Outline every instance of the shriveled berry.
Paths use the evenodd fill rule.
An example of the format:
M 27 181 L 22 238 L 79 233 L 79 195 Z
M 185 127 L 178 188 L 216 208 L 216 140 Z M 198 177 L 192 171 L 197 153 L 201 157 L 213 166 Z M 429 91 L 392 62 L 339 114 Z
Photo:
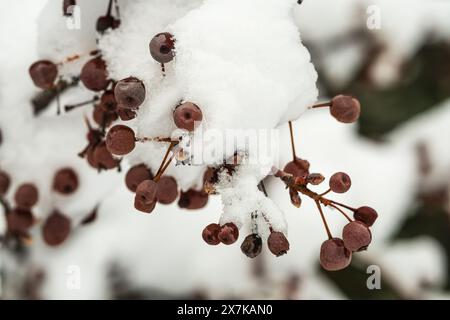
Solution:
M 42 228 L 42 235 L 45 242 L 50 246 L 57 246 L 63 243 L 67 238 L 70 232 L 71 228 L 71 220 L 66 216 L 55 210 L 46 220 Z
M 174 39 L 171 34 L 166 32 L 167 33 L 160 33 L 154 36 L 150 42 L 149 47 L 151 56 L 159 63 L 167 63 L 173 60 L 175 53 L 174 51 L 175 47 Z
M 87 89 L 94 91 L 102 91 L 106 89 L 110 82 L 108 78 L 108 74 L 105 61 L 101 57 L 97 57 L 88 61 L 83 67 L 81 71 L 80 78 L 81 82 L 84 84 Z
M 133 119 L 136 117 L 136 113 L 134 110 L 121 108 L 120 105 L 117 110 L 117 113 L 119 117 L 122 121 L 128 121 Z
M 213 223 L 204 228 L 203 232 L 202 233 L 202 237 L 205 242 L 210 245 L 217 245 L 221 242 L 218 236 L 221 229 L 219 225 L 214 223 Z
M 359 221 L 354 221 L 349 223 L 344 227 L 343 232 L 343 236 L 342 236 L 344 244 L 346 248 L 352 251 L 359 251 L 367 249 L 368 245 L 371 243 L 372 237 L 370 229 L 363 223 Z
M 53 87 L 58 74 L 58 70 L 57 66 L 53 62 L 46 60 L 41 60 L 32 64 L 29 69 L 29 73 L 34 84 L 38 87 L 42 89 L 49 89 Z
M 313 185 L 318 185 L 322 183 L 325 179 L 325 178 L 322 174 L 318 173 L 311 173 L 313 174 L 308 174 L 306 178 L 307 183 L 309 183 Z
M 206 206 L 208 202 L 209 196 L 204 190 L 198 191 L 193 189 L 189 189 L 188 191 L 180 193 L 180 197 L 178 202 L 178 206 L 185 209 L 194 210 L 200 209 Z
M 39 194 L 37 187 L 33 184 L 27 183 L 19 186 L 19 187 L 16 191 L 14 198 L 17 206 L 22 209 L 28 209 L 35 205 L 38 202 Z
M 149 168 L 144 164 L 139 164 L 129 169 L 125 177 L 125 182 L 128 189 L 132 192 L 136 192 L 138 185 L 142 182 L 146 180 L 151 180 L 153 177 Z
M 292 161 L 287 163 L 283 171 L 286 173 L 293 175 L 294 177 L 298 177 L 307 176 L 309 173 L 310 164 L 307 160 L 301 159 L 297 157 L 296 159 Z
M 261 253 L 262 249 L 262 240 L 260 236 L 256 234 L 251 234 L 246 237 L 241 245 L 241 250 L 246 256 L 250 258 L 254 258 L 258 256 Z
M 354 218 L 357 220 L 362 222 L 368 226 L 372 226 L 375 222 L 378 217 L 378 214 L 376 210 L 372 208 L 367 206 L 364 206 L 357 209 L 354 214 Z
M 134 132 L 131 128 L 123 125 L 116 125 L 110 129 L 106 137 L 106 145 L 108 149 L 112 154 L 117 155 L 125 155 L 131 152 L 135 147 L 136 140 Z
M 271 233 L 267 241 L 269 250 L 276 256 L 278 257 L 283 255 L 286 254 L 289 249 L 290 246 L 288 241 L 284 234 L 280 232 L 271 232 Z
M 20 236 L 25 236 L 27 233 L 29 228 L 33 225 L 34 221 L 33 215 L 31 211 L 24 209 L 20 209 L 16 208 L 7 214 L 7 222 L 8 232 L 15 235 Z
M 202 112 L 198 106 L 190 102 L 185 102 L 177 107 L 174 112 L 173 116 L 175 124 L 178 128 L 187 130 L 188 131 L 193 131 L 200 122 L 202 121 L 203 117 Z
M 88 158 L 88 161 L 92 164 L 94 168 L 103 169 L 107 170 L 115 168 L 119 165 L 119 161 L 113 157 L 113 156 L 108 150 L 105 142 L 102 142 L 93 149 L 92 157 L 90 160 L 90 154 L 89 150 L 87 154 Z
M 339 121 L 345 123 L 351 123 L 355 122 L 359 119 L 361 111 L 361 107 L 358 100 L 350 96 L 342 95 L 338 95 L 332 99 L 331 103 L 330 110 L 331 115 Z
M 136 198 L 135 199 L 134 205 L 136 210 L 146 213 L 152 213 L 156 206 L 156 200 L 155 202 L 145 203 L 142 201 Z
M 234 243 L 238 240 L 239 235 L 239 231 L 237 227 L 234 223 L 226 223 L 225 225 L 221 226 L 221 228 L 219 232 L 218 237 L 221 242 L 226 245 L 230 245 Z
M 152 180 L 144 180 L 144 181 L 140 183 L 136 189 L 136 199 L 145 204 L 150 204 L 157 201 L 157 192 L 158 186 L 156 182 Z
M 116 85 L 114 91 L 115 96 L 118 103 L 122 109 L 137 109 L 144 102 L 146 95 L 146 90 L 144 85 L 142 81 L 134 77 L 129 77 L 119 81 Z
M 169 204 L 175 201 L 178 196 L 178 187 L 177 182 L 174 177 L 168 176 L 163 176 L 158 180 L 157 185 L 158 185 L 157 194 L 157 199 L 159 203 L 164 204 Z
M 289 193 L 291 201 L 291 202 L 295 207 L 300 208 L 302 203 L 302 201 L 298 191 L 293 188 L 291 188 L 289 189 Z
M 77 173 L 71 168 L 65 168 L 58 170 L 53 179 L 53 190 L 59 193 L 66 195 L 70 194 L 74 192 L 78 189 L 79 182 Z
M 351 251 L 345 247 L 343 240 L 338 238 L 334 238 L 326 241 L 322 243 L 320 251 L 320 263 L 322 267 L 326 270 L 331 271 L 336 271 L 341 270 L 345 268 L 349 265 L 351 261 L 352 255 Z
M 6 194 L 9 188 L 10 184 L 10 179 L 9 175 L 5 172 L 4 171 L 0 171 L 0 196 L 2 196 Z
M 335 173 L 330 179 L 329 182 L 329 186 L 332 191 L 336 193 L 344 193 L 348 191 L 350 189 L 351 185 L 351 179 L 347 174 L 342 172 L 337 172 L 339 173 Z

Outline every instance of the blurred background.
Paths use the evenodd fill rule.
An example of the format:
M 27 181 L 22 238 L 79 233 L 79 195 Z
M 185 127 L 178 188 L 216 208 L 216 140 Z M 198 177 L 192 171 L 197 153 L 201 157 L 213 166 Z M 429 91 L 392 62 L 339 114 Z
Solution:
M 274 258 L 265 250 L 257 259 L 251 260 L 242 255 L 238 246 L 211 248 L 202 241 L 201 232 L 206 225 L 217 220 L 222 209 L 220 200 L 213 195 L 204 209 L 186 212 L 175 204 L 160 207 L 150 216 L 137 213 L 133 207 L 133 196 L 123 184 L 125 170 L 98 174 L 76 156 L 84 145 L 83 111 L 55 117 L 55 101 L 50 98 L 41 111 L 36 98 L 42 96 L 29 80 L 28 67 L 39 58 L 46 40 L 42 24 L 50 25 L 46 10 L 62 5 L 50 5 L 45 0 L 0 2 L 0 131 L 0 168 L 11 174 L 15 183 L 34 180 L 43 191 L 49 189 L 53 173 L 59 165 L 76 167 L 84 188 L 68 200 L 42 191 L 39 206 L 36 210 L 37 221 L 31 232 L 33 242 L 6 244 L 7 223 L 2 212 L 0 219 L 1 248 L 0 259 L 0 299 L 169 299 L 173 298 L 304 299 L 450 299 L 450 1 L 440 0 L 357 1 L 353 0 L 306 0 L 295 8 L 294 16 L 304 43 L 319 74 L 318 85 L 322 102 L 340 93 L 351 94 L 360 100 L 363 113 L 358 124 L 350 126 L 339 124 L 324 110 L 310 110 L 294 123 L 298 154 L 311 162 L 312 170 L 328 177 L 336 171 L 349 172 L 353 183 L 351 193 L 340 196 L 339 200 L 356 206 L 369 205 L 377 209 L 380 217 L 373 229 L 373 242 L 368 251 L 354 256 L 351 266 L 344 271 L 328 272 L 322 270 L 318 262 L 320 244 L 327 238 L 313 203 L 304 203 L 301 209 L 293 208 L 283 186 L 269 177 L 266 183 L 269 195 L 285 213 L 289 224 L 290 252 L 281 258 Z M 49 247 L 42 241 L 40 224 L 55 206 L 63 210 L 73 219 L 70 237 L 59 247 Z M 88 98 L 89 94 L 83 88 L 75 87 L 65 91 L 61 98 L 63 104 Z M 289 128 L 279 127 L 282 140 L 280 148 L 284 162 L 290 161 Z M 369 265 L 380 269 L 381 289 L 368 289 L 367 279 L 373 274 Z M 345 223 L 334 212 L 328 212 L 333 234 L 338 234 Z M 94 7 L 87 18 L 93 24 L 97 15 Z M 95 0 L 102 11 L 107 1 Z

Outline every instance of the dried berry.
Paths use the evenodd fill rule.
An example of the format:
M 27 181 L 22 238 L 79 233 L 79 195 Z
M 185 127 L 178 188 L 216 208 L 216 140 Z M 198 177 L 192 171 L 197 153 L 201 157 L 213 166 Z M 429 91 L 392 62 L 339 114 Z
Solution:
M 241 250 L 246 256 L 250 258 L 254 258 L 258 256 L 261 253 L 262 249 L 262 240 L 260 236 L 256 234 L 251 234 L 246 237 L 243 242 L 241 246 Z
M 287 239 L 283 233 L 279 232 L 271 232 L 271 233 L 267 241 L 269 250 L 276 256 L 278 257 L 283 255 L 286 254 L 289 249 L 289 243 Z
M 291 202 L 295 207 L 300 208 L 301 206 L 302 201 L 299 194 L 295 189 L 291 188 L 290 187 L 289 191 Z
M 175 201 L 178 196 L 178 186 L 176 181 L 174 177 L 168 176 L 163 176 L 158 180 L 157 185 L 158 185 L 157 194 L 157 199 L 159 203 L 164 204 L 169 204 Z
M 30 66 L 29 71 L 32 80 L 36 86 L 42 89 L 49 89 L 53 87 L 58 74 L 58 70 L 57 66 L 53 62 L 46 60 L 42 60 L 34 63 Z
M 322 267 L 326 270 L 331 271 L 336 271 L 341 270 L 345 268 L 349 265 L 351 261 L 352 255 L 351 251 L 346 248 L 342 239 L 337 238 L 333 238 L 326 241 L 321 245 L 320 254 L 320 263 Z
M 144 85 L 142 81 L 134 77 L 129 77 L 119 81 L 116 85 L 114 91 L 115 96 L 118 103 L 122 109 L 137 109 L 144 102 L 146 95 L 146 90 Z
M 53 179 L 53 190 L 59 193 L 66 195 L 70 194 L 76 191 L 79 183 L 77 174 L 73 169 L 69 168 L 65 168 L 58 170 Z
M 149 47 L 151 55 L 157 62 L 162 63 L 167 63 L 173 60 L 175 55 L 174 51 L 175 47 L 174 40 L 173 36 L 169 33 L 160 33 L 155 35 L 150 42 Z
M 225 225 L 221 226 L 221 228 L 219 232 L 218 237 L 221 242 L 226 245 L 230 245 L 234 243 L 238 240 L 239 235 L 239 231 L 237 227 L 234 223 L 226 223 Z
M 351 180 L 350 178 L 347 174 L 342 172 L 337 172 L 339 173 L 335 173 L 330 179 L 329 182 L 329 186 L 332 191 L 336 193 L 344 193 L 348 191 L 350 189 L 351 185 Z
M 57 211 L 54 211 L 46 220 L 42 228 L 42 235 L 44 240 L 48 245 L 53 246 L 57 246 L 63 243 L 67 238 L 70 232 L 71 226 L 71 222 L 69 218 Z
M 351 123 L 355 122 L 359 119 L 361 111 L 361 107 L 358 100 L 350 96 L 342 95 L 338 95 L 332 99 L 331 103 L 330 108 L 331 115 L 339 121 L 345 123 Z
M 188 191 L 180 193 L 180 197 L 178 203 L 179 208 L 183 208 L 191 210 L 196 210 L 205 207 L 208 202 L 209 196 L 204 190 L 198 191 L 193 189 L 189 189 Z
M 117 155 L 125 155 L 131 152 L 135 147 L 136 140 L 134 132 L 131 128 L 123 125 L 116 125 L 109 130 L 106 139 L 106 145 L 108 149 L 112 154 Z
M 2 196 L 6 194 L 9 188 L 10 184 L 10 179 L 9 175 L 5 172 L 4 171 L 0 171 L 0 196 Z
M 153 203 L 157 201 L 157 192 L 158 186 L 156 182 L 152 180 L 146 180 L 142 182 L 141 182 L 136 189 L 136 195 L 135 199 L 144 204 L 149 204 Z
M 14 198 L 17 206 L 22 209 L 28 209 L 35 205 L 38 202 L 39 194 L 37 187 L 33 184 L 27 183 L 26 184 L 22 184 L 16 191 Z
M 219 225 L 217 224 L 211 224 L 204 228 L 204 229 L 202 233 L 202 237 L 205 242 L 210 245 L 217 245 L 221 242 L 218 236 L 221 229 Z
M 363 223 L 359 221 L 354 221 L 349 223 L 344 227 L 343 232 L 343 236 L 342 236 L 345 247 L 351 251 L 359 251 L 367 249 L 368 245 L 371 243 L 372 237 L 371 233 L 368 227 Z
M 187 130 L 188 131 L 193 131 L 198 124 L 202 121 L 203 117 L 202 112 L 198 106 L 190 102 L 185 102 L 177 107 L 174 112 L 173 116 L 175 124 L 178 128 Z
M 368 226 L 372 226 L 375 222 L 378 217 L 378 213 L 373 208 L 365 206 L 364 206 L 357 209 L 354 214 L 354 219 L 355 219 L 362 222 Z
M 108 78 L 108 75 L 105 61 L 101 57 L 97 57 L 88 61 L 83 67 L 81 71 L 80 78 L 81 82 L 84 84 L 87 89 L 94 91 L 102 91 L 106 89 L 110 82 Z
M 139 164 L 139 165 L 134 166 L 128 170 L 128 171 L 125 178 L 125 182 L 128 189 L 132 192 L 136 192 L 138 185 L 142 182 L 146 180 L 151 180 L 153 177 L 150 170 L 147 166 L 143 164 Z
M 325 179 L 325 178 L 322 174 L 316 173 L 311 173 L 313 174 L 308 174 L 308 176 L 306 178 L 307 183 L 314 185 L 318 185 L 322 183 Z

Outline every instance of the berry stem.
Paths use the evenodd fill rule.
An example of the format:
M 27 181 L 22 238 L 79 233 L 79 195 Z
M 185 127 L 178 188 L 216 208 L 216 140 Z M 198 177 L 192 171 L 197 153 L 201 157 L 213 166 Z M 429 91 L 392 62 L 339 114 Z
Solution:
M 317 108 L 329 107 L 331 106 L 331 102 L 324 102 L 326 103 L 322 103 L 311 106 L 310 108 L 314 109 Z
M 331 192 L 332 191 L 330 187 L 328 190 L 318 195 L 321 197 L 322 197 Z
M 293 129 L 292 122 L 290 121 L 288 122 L 289 126 L 290 133 L 291 145 L 292 149 L 293 161 L 296 161 L 296 154 L 295 145 Z
M 0 204 L 3 208 L 4 210 L 4 214 L 7 215 L 10 211 L 10 207 L 7 201 L 0 196 Z
M 350 222 L 354 221 L 341 209 L 335 205 L 334 204 L 330 204 L 329 206 L 337 210 Z
M 332 204 L 337 205 L 352 211 L 355 212 L 357 209 L 338 202 L 333 200 L 330 200 L 326 199 L 332 203 Z
M 61 80 L 61 78 L 55 86 L 56 94 L 57 111 L 57 115 L 60 115 L 61 113 L 60 95 L 59 81 L 60 82 Z
M 155 181 L 159 180 L 160 175 L 161 176 L 163 169 L 166 163 L 166 161 L 169 155 L 171 150 L 172 150 L 175 145 L 172 141 L 167 149 L 162 161 L 158 170 L 155 177 Z M 158 179 L 156 179 L 157 177 Z
M 163 63 L 161 63 L 161 69 L 163 77 L 167 76 L 166 75 L 166 73 L 165 64 Z
M 260 181 L 259 185 L 258 183 L 258 189 L 262 192 L 263 192 L 266 197 L 268 197 L 267 189 L 266 191 L 265 185 L 263 181 Z
M 106 16 L 109 17 L 111 16 L 113 1 L 114 0 L 109 0 L 108 8 L 107 11 Z
M 65 108 L 64 108 L 66 112 L 69 112 L 76 108 L 84 106 L 88 104 L 96 102 L 99 99 L 98 96 L 94 96 L 94 98 L 90 100 L 82 102 L 75 104 L 70 105 L 66 105 Z
M 144 138 L 136 138 L 135 142 L 151 142 L 149 141 L 156 142 L 163 142 L 174 143 L 174 145 L 180 141 L 176 140 L 172 140 L 171 138 L 154 137 L 152 138 L 147 137 L 142 137 Z
M 117 0 L 114 0 L 115 8 L 116 18 L 120 20 L 120 10 L 119 5 Z
M 158 182 L 160 178 L 164 173 L 167 169 L 174 158 L 175 157 L 175 153 L 173 154 L 172 154 L 165 164 L 164 166 L 160 171 L 155 177 L 153 180 L 156 182 Z
M 319 211 L 324 225 L 329 239 L 332 239 L 332 235 L 330 231 L 324 215 L 323 212 L 321 205 L 319 201 L 320 200 L 315 200 L 316 205 Z

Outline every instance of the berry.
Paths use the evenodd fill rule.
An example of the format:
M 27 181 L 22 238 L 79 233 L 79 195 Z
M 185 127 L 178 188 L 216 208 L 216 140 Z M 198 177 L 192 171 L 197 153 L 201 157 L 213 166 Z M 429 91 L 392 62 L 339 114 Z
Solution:
M 113 111 L 106 111 L 100 106 L 102 105 L 96 105 L 94 109 L 93 114 L 93 118 L 96 123 L 100 126 L 104 128 L 109 127 L 118 117 L 117 113 Z
M 14 209 L 7 215 L 7 222 L 8 230 L 11 234 L 19 236 L 27 236 L 29 228 L 33 225 L 34 221 L 33 215 L 30 210 Z
M 149 47 L 151 56 L 158 62 L 163 64 L 172 61 L 175 55 L 174 50 L 175 49 L 173 36 L 169 33 L 160 33 L 155 35 L 150 42 Z
M 152 213 L 156 206 L 156 202 L 152 202 L 147 204 L 142 202 L 137 199 L 135 199 L 134 205 L 136 210 L 146 213 Z
M 128 121 L 134 119 L 136 116 L 136 114 L 134 110 L 126 109 L 120 107 L 120 104 L 117 110 L 117 113 L 119 117 L 122 121 Z
M 290 246 L 288 241 L 284 234 L 280 232 L 271 232 L 271 233 L 267 241 L 269 250 L 276 256 L 278 257 L 283 255 L 286 254 L 289 249 Z
M 188 131 L 193 131 L 198 123 L 202 121 L 203 117 L 202 112 L 198 106 L 190 102 L 185 102 L 177 107 L 174 112 L 173 116 L 175 124 L 178 128 L 187 130 Z
M 106 137 L 106 145 L 108 149 L 112 154 L 117 155 L 125 155 L 131 152 L 135 147 L 136 140 L 134 132 L 131 128 L 123 125 L 116 125 L 110 129 Z
M 77 5 L 76 4 L 76 0 L 63 0 L 63 15 L 66 16 L 70 16 L 73 14 L 69 12 L 69 7 Z
M 300 196 L 298 192 L 298 191 L 294 190 L 296 189 L 290 188 L 289 191 L 291 202 L 295 207 L 300 208 L 301 206 L 302 201 Z
M 326 241 L 322 243 L 320 251 L 320 263 L 323 268 L 328 271 L 336 271 L 341 270 L 345 268 L 349 265 L 351 261 L 352 255 L 351 251 L 346 248 L 342 239 L 337 238 L 333 238 Z
M 143 164 L 139 164 L 129 169 L 125 177 L 125 183 L 128 189 L 132 192 L 136 192 L 138 185 L 142 182 L 146 180 L 151 180 L 153 177 L 151 173 L 149 168 L 145 165 Z
M 102 91 L 106 89 L 110 82 L 108 79 L 108 75 L 105 61 L 101 57 L 97 57 L 90 60 L 84 65 L 81 71 L 80 78 L 81 82 L 84 84 L 87 89 L 94 91 Z
M 352 123 L 357 121 L 360 116 L 361 108 L 360 104 L 358 100 L 350 96 L 338 95 L 332 99 L 331 103 L 330 110 L 331 115 L 339 121 L 345 123 Z
M 364 206 L 357 209 L 354 214 L 354 219 L 355 219 L 362 222 L 368 226 L 368 227 L 372 226 L 378 217 L 378 213 L 372 208 L 370 207 Z
M 67 238 L 70 232 L 71 226 L 71 222 L 69 218 L 57 211 L 54 211 L 46 220 L 42 228 L 42 235 L 44 240 L 48 245 L 53 246 L 57 246 L 64 242 Z
M 135 200 L 147 205 L 151 204 L 157 201 L 157 192 L 158 186 L 156 182 L 152 180 L 144 180 L 144 181 L 140 183 L 136 189 L 136 195 Z
M 178 196 L 178 188 L 176 180 L 173 177 L 169 176 L 162 176 L 157 183 L 158 187 L 157 192 L 157 199 L 159 203 L 164 204 L 169 204 L 175 201 Z
M 34 84 L 38 87 L 42 89 L 49 89 L 53 87 L 58 74 L 58 70 L 57 66 L 53 62 L 46 60 L 41 60 L 32 64 L 29 69 L 29 73 Z
M 183 208 L 191 210 L 196 210 L 205 207 L 208 202 L 209 196 L 205 191 L 197 191 L 193 189 L 189 189 L 188 191 L 180 193 L 180 197 L 178 203 L 179 208 Z
M 285 173 L 293 175 L 294 177 L 298 177 L 307 176 L 309 173 L 310 164 L 307 160 L 299 159 L 301 158 L 296 158 L 296 159 L 292 161 L 287 163 L 283 170 Z
M 96 26 L 96 30 L 100 33 L 102 33 L 109 29 L 115 29 L 119 27 L 120 25 L 120 20 L 116 19 L 112 16 L 111 15 L 107 15 L 105 16 L 101 16 L 97 19 Z
M 226 245 L 230 245 L 234 243 L 238 240 L 239 235 L 239 231 L 237 227 L 234 223 L 226 223 L 225 225 L 221 226 L 221 228 L 218 234 L 218 237 L 221 242 Z
M 202 233 L 202 237 L 205 242 L 210 245 L 217 245 L 221 242 L 218 235 L 221 229 L 219 225 L 214 223 L 213 223 L 204 228 L 203 232 Z
M 66 195 L 70 194 L 76 191 L 78 187 L 79 183 L 77 174 L 73 169 L 69 168 L 63 168 L 56 173 L 53 180 L 53 190 L 59 193 Z
M 241 246 L 241 250 L 246 256 L 250 258 L 254 258 L 258 256 L 261 253 L 262 249 L 262 240 L 260 236 L 256 234 L 251 234 L 246 237 L 243 242 Z
M 22 209 L 28 209 L 35 205 L 38 202 L 39 194 L 38 190 L 34 184 L 26 183 L 27 184 L 22 184 L 16 191 L 15 195 L 14 196 L 15 201 L 18 207 Z
M 122 109 L 136 109 L 144 102 L 146 95 L 146 90 L 144 85 L 142 81 L 134 77 L 129 77 L 119 81 L 116 85 L 114 90 L 114 94 L 118 103 Z
M 100 100 L 99 107 L 105 111 L 106 112 L 113 112 L 117 110 L 117 104 L 114 92 L 111 90 L 106 90 L 102 95 Z
M 344 227 L 343 232 L 343 241 L 346 248 L 352 251 L 359 251 L 367 249 L 368 245 L 371 243 L 372 237 L 371 233 L 368 227 L 363 223 L 359 221 L 354 221 L 349 223 Z
M 113 156 L 108 150 L 105 142 L 102 142 L 94 148 L 92 153 L 90 155 L 90 151 L 89 150 L 87 154 L 89 163 L 95 168 L 100 169 L 106 169 L 106 170 L 115 168 L 119 165 L 119 161 L 113 157 Z
M 351 185 L 351 180 L 350 178 L 347 174 L 342 172 L 337 172 L 339 173 L 335 173 L 330 179 L 329 182 L 329 186 L 332 191 L 336 193 L 344 193 L 348 191 L 350 189 Z
M 0 196 L 2 196 L 6 194 L 9 188 L 10 184 L 10 179 L 9 175 L 5 172 L 4 171 L 0 171 Z

